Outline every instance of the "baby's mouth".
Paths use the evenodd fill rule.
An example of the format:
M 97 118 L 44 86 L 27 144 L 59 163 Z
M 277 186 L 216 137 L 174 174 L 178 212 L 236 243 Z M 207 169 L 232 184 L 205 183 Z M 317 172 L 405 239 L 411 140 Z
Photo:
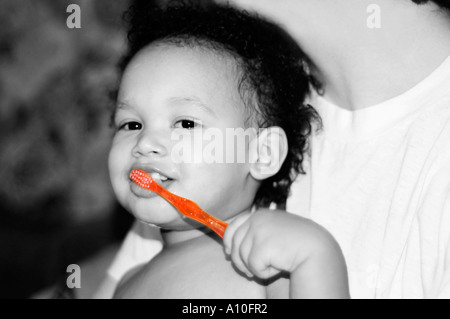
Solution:
M 152 169 L 146 169 L 148 170 L 143 170 L 145 171 L 151 176 L 156 183 L 160 185 L 166 189 L 170 189 L 171 184 L 175 181 L 175 180 L 165 175 L 161 172 L 156 171 Z M 151 198 L 159 195 L 156 193 L 141 187 L 135 183 L 130 179 L 131 187 L 132 192 L 138 197 Z

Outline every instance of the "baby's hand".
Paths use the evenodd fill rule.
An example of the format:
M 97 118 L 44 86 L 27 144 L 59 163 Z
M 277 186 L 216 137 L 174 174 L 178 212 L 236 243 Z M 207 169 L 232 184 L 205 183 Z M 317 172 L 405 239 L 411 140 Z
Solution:
M 331 235 L 323 228 L 310 220 L 281 211 L 264 209 L 251 214 L 240 216 L 229 224 L 223 238 L 225 251 L 230 257 L 235 266 L 249 277 L 255 276 L 262 279 L 270 278 L 281 272 L 289 272 L 291 283 L 290 288 L 291 297 L 296 298 L 304 297 L 311 298 L 344 297 L 348 296 L 347 277 L 344 259 L 338 245 Z
M 310 254 L 314 251 L 322 231 L 317 224 L 315 224 L 310 221 L 283 211 L 265 210 L 260 210 L 252 214 L 247 214 L 239 217 L 230 223 L 224 235 L 224 244 L 226 253 L 230 255 L 232 261 L 238 269 L 250 277 L 254 275 L 260 278 L 265 279 L 272 277 L 282 271 L 292 272 L 301 263 L 308 258 Z

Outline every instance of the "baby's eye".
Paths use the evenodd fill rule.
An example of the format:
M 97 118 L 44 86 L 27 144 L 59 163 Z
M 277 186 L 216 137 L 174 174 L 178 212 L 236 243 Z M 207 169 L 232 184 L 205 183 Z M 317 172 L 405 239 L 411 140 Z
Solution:
M 190 129 L 188 130 L 193 129 L 201 125 L 201 124 L 197 122 L 194 120 L 187 119 L 183 119 L 178 121 L 177 121 L 174 126 L 177 128 Z
M 130 121 L 132 122 L 127 122 L 119 126 L 118 130 L 128 130 L 126 131 L 138 130 L 142 129 L 142 124 L 138 122 L 134 121 Z

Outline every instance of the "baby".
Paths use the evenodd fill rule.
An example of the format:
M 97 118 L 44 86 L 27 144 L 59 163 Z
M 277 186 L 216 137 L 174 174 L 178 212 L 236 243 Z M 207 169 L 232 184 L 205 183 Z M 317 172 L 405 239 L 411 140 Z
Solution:
M 120 203 L 140 221 L 160 227 L 164 241 L 164 250 L 147 264 L 132 271 L 124 277 L 114 296 L 121 298 L 253 298 L 348 297 L 345 265 L 339 247 L 327 232 L 312 222 L 281 211 L 261 209 L 254 215 L 252 208 L 268 207 L 272 203 L 284 205 L 290 186 L 297 175 L 303 172 L 301 165 L 313 121 L 317 118 L 313 110 L 303 104 L 311 82 L 304 68 L 304 55 L 292 40 L 278 27 L 266 21 L 231 8 L 213 5 L 202 7 L 173 4 L 164 9 L 129 11 L 131 27 L 129 34 L 130 50 L 123 63 L 123 72 L 114 119 L 116 130 L 109 158 L 109 167 L 113 188 Z M 156 182 L 171 192 L 195 202 L 208 213 L 229 223 L 223 240 L 201 224 L 184 217 L 170 204 L 157 194 L 139 187 L 128 178 L 132 169 L 140 169 L 149 173 Z M 205 147 L 198 147 L 199 135 L 204 142 L 215 131 L 214 155 L 224 152 L 223 160 L 205 160 Z M 227 134 L 231 128 L 248 131 L 243 143 L 235 145 L 236 139 Z M 226 153 L 237 148 L 245 153 L 243 162 Z M 173 136 L 183 136 L 182 161 L 177 155 L 181 140 Z M 192 154 L 197 160 L 191 161 L 185 154 Z

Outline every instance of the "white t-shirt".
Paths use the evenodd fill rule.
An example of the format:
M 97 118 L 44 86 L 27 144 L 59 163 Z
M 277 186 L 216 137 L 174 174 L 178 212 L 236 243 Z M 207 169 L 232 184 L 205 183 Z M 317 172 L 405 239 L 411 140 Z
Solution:
M 131 229 L 128 233 L 112 264 L 108 270 L 108 276 L 116 282 L 119 282 L 122 277 L 130 270 L 135 267 L 143 264 L 149 261 L 161 251 L 163 246 L 162 240 L 159 228 L 136 221 L 135 221 Z
M 378 105 L 352 112 L 331 104 L 319 97 L 314 105 L 322 116 L 323 130 L 312 139 L 311 156 L 306 176 L 297 179 L 291 189 L 292 193 L 287 204 L 287 211 L 310 218 L 322 225 L 332 233 L 342 248 L 348 267 L 351 295 L 355 298 L 425 298 L 450 297 L 450 56 L 440 67 L 418 85 L 401 95 Z
M 350 293 L 353 298 L 450 298 L 450 56 L 440 67 L 418 85 L 401 95 L 378 105 L 352 112 L 341 108 L 317 97 L 311 102 L 321 115 L 324 128 L 312 138 L 310 158 L 305 162 L 307 175 L 301 175 L 292 186 L 286 209 L 290 212 L 310 218 L 327 228 L 340 244 L 347 262 L 350 284 Z M 135 226 L 129 234 L 109 272 L 112 277 L 118 279 L 133 265 L 149 261 L 161 248 L 161 244 L 142 234 L 143 226 Z

